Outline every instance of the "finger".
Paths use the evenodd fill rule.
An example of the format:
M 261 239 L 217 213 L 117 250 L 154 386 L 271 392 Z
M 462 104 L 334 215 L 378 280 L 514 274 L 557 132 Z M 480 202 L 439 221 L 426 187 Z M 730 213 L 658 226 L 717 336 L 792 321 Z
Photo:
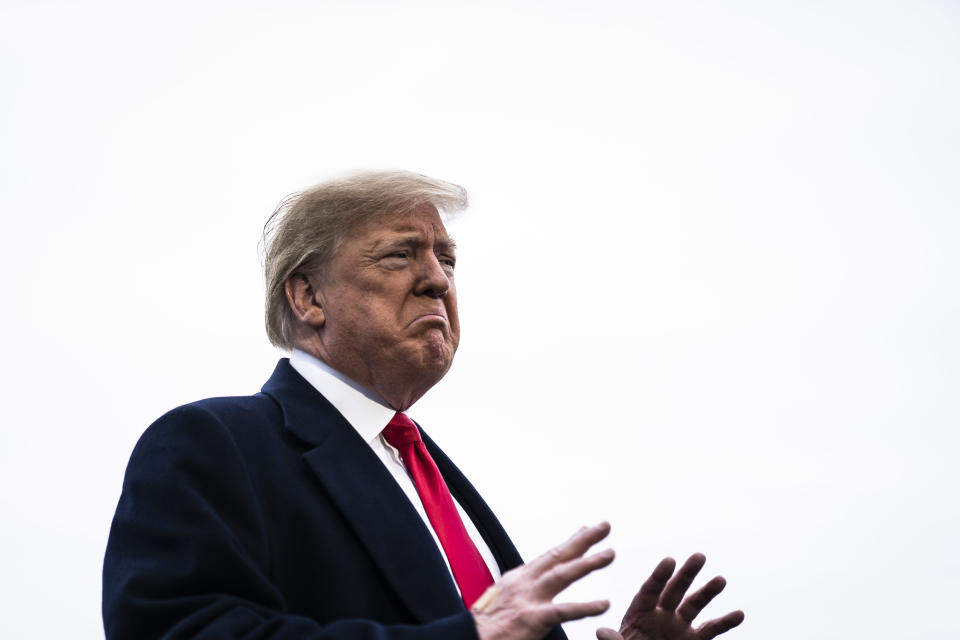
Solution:
M 599 615 L 607 611 L 611 603 L 607 600 L 597 600 L 599 601 L 568 603 L 561 603 L 553 604 L 545 609 L 546 614 L 543 621 L 549 626 L 556 626 L 562 623 L 587 617 Z
M 612 629 L 608 628 L 598 628 L 596 631 L 596 635 L 598 640 L 623 640 L 623 636 L 618 632 Z
M 667 584 L 660 598 L 659 605 L 664 609 L 670 611 L 675 610 L 683 598 L 687 590 L 704 564 L 706 559 L 704 555 L 700 553 L 692 554 L 680 569 Z
M 672 558 L 668 557 L 661 560 L 634 597 L 624 617 L 624 622 L 639 614 L 653 611 L 667 582 L 675 570 L 675 562 Z
M 698 637 L 702 640 L 709 640 L 739 625 L 744 619 L 744 613 L 739 610 L 728 613 L 720 618 L 708 621 L 699 627 L 697 631 Z
M 607 536 L 611 530 L 608 522 L 602 522 L 592 527 L 586 527 L 579 530 L 565 542 L 552 549 L 533 560 L 528 566 L 533 571 L 534 575 L 538 575 L 558 564 L 582 556 L 592 546 Z
M 544 573 L 538 578 L 537 591 L 549 599 L 551 599 L 573 583 L 598 569 L 608 566 L 614 560 L 615 554 L 611 548 L 587 557 L 575 559 L 555 566 Z
M 677 610 L 678 615 L 688 623 L 692 621 L 709 603 L 712 599 L 724 589 L 726 582 L 723 577 L 717 576 L 712 579 L 702 587 L 684 600 Z

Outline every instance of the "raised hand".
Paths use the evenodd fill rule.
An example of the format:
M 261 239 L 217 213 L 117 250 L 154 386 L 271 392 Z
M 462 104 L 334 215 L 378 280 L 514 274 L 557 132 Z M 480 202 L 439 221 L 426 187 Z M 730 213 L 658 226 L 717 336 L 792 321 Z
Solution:
M 610 525 L 604 522 L 593 527 L 581 529 L 565 542 L 527 564 L 505 573 L 499 582 L 480 598 L 472 609 L 480 640 L 538 640 L 544 637 L 551 628 L 563 622 L 601 614 L 609 608 L 609 601 L 604 600 L 579 603 L 552 603 L 553 598 L 574 582 L 594 571 L 610 564 L 615 557 L 611 548 L 585 557 L 585 553 L 595 544 L 606 537 L 610 530 Z
M 676 563 L 671 557 L 663 559 L 644 583 L 626 612 L 619 632 L 606 628 L 598 629 L 596 635 L 599 640 L 709 640 L 740 624 L 744 618 L 744 612 L 737 610 L 693 628 L 692 622 L 714 597 L 722 591 L 727 581 L 721 576 L 714 577 L 702 587 L 685 598 L 684 596 L 705 562 L 704 554 L 697 553 L 690 556 L 676 575 L 673 575 Z

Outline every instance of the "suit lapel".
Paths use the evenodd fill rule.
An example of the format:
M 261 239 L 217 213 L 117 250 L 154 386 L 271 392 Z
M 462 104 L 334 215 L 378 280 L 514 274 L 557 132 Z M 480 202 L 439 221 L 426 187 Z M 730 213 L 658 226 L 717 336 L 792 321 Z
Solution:
M 502 573 L 522 564 L 522 558 L 496 517 L 476 490 L 453 463 L 421 428 L 421 434 L 428 451 L 435 461 L 449 488 L 451 493 L 468 514 L 493 554 Z
M 331 499 L 337 506 L 389 584 L 420 623 L 463 612 L 464 607 L 444 561 L 424 523 L 393 478 L 352 426 L 307 382 L 283 359 L 262 391 L 277 400 L 284 412 L 285 427 L 314 447 L 304 454 L 304 459 Z
M 483 499 L 462 473 L 421 428 L 421 434 L 427 448 L 441 472 L 451 492 L 470 517 L 493 553 L 502 573 L 523 564 L 522 558 L 498 520 Z M 566 636 L 561 627 L 557 626 L 550 630 L 543 640 L 566 640 Z

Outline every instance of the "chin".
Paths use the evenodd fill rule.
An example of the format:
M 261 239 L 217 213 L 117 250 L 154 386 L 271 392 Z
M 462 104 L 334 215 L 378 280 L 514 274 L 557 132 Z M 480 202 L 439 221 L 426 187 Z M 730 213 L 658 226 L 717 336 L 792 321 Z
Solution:
M 448 348 L 441 351 L 432 351 L 422 354 L 421 367 L 426 370 L 430 370 L 437 371 L 441 375 L 445 374 L 452 364 L 453 356 L 452 349 Z
M 426 340 L 422 347 L 419 355 L 420 367 L 424 372 L 433 372 L 437 375 L 437 379 L 443 376 L 451 366 L 454 354 L 456 349 L 454 345 L 448 342 L 441 336 L 436 339 Z

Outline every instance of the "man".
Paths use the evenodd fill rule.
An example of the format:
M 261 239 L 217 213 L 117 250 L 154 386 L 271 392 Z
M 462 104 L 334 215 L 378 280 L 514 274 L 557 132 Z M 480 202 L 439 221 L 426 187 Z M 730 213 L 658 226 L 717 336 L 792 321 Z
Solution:
M 487 505 L 442 451 L 404 413 L 448 371 L 459 342 L 454 245 L 439 214 L 462 210 L 467 198 L 460 187 L 408 172 L 370 172 L 319 185 L 285 202 L 265 226 L 266 318 L 270 341 L 293 354 L 280 362 L 261 393 L 247 397 L 209 399 L 174 409 L 149 427 L 132 454 L 108 544 L 104 567 L 103 610 L 107 638 L 230 638 L 513 639 L 564 638 L 559 623 L 605 612 L 607 601 L 553 604 L 554 596 L 581 577 L 612 562 L 613 550 L 586 553 L 610 531 L 606 523 L 580 530 L 565 543 L 525 565 Z M 704 561 L 698 553 L 674 576 L 673 560 L 665 559 L 644 584 L 627 613 L 621 631 L 598 630 L 598 638 L 707 640 L 741 622 L 743 613 L 734 612 L 694 630 L 689 623 L 724 586 L 720 577 L 682 599 Z

